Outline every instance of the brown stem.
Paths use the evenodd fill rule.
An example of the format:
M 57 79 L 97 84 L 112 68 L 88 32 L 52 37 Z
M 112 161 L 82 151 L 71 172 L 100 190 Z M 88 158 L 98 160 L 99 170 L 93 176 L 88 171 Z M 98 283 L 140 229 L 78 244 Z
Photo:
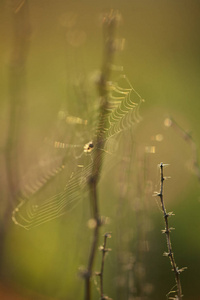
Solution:
M 99 274 L 98 274 L 100 277 L 100 288 L 101 300 L 102 300 L 106 299 L 104 295 L 103 288 L 103 281 L 104 269 L 105 257 L 107 252 L 111 250 L 110 249 L 106 249 L 106 244 L 108 236 L 109 237 L 111 237 L 111 233 L 107 233 L 105 234 L 104 235 L 104 241 L 103 245 L 100 250 L 102 251 L 102 255 L 101 270 Z
M 85 300 L 91 300 L 91 279 L 94 262 L 97 246 L 99 235 L 99 228 L 101 224 L 99 216 L 97 186 L 99 179 L 101 171 L 103 160 L 104 154 L 101 149 L 104 149 L 105 140 L 104 135 L 104 128 L 106 128 L 108 107 L 109 105 L 108 99 L 108 94 L 107 83 L 110 77 L 110 67 L 112 63 L 115 50 L 114 45 L 114 35 L 117 21 L 118 13 L 112 10 L 109 14 L 105 16 L 103 20 L 104 30 L 104 52 L 102 68 L 101 75 L 98 84 L 98 89 L 100 97 L 100 107 L 99 124 L 97 130 L 97 136 L 94 144 L 98 145 L 94 154 L 92 171 L 91 176 L 89 180 L 89 184 L 91 203 L 93 207 L 93 216 L 92 216 L 95 221 L 95 226 L 93 235 L 93 239 L 92 243 L 89 257 L 88 266 L 85 278 Z
M 165 230 L 163 231 L 166 235 L 167 245 L 168 249 L 168 253 L 164 253 L 164 255 L 169 257 L 172 266 L 172 270 L 174 271 L 176 283 L 177 288 L 178 300 L 182 300 L 182 289 L 180 279 L 180 274 L 181 270 L 179 270 L 176 264 L 174 256 L 172 249 L 170 234 L 171 229 L 169 227 L 168 218 L 171 214 L 166 212 L 163 195 L 163 187 L 164 179 L 163 170 L 164 166 L 162 162 L 160 165 L 160 177 L 161 175 L 160 181 L 161 179 L 160 186 L 160 191 L 158 195 L 160 198 L 162 208 L 165 222 Z
M 90 192 L 90 196 L 92 200 L 93 204 L 93 213 L 95 222 L 95 226 L 93 234 L 93 239 L 91 247 L 90 254 L 88 262 L 87 272 L 85 282 L 85 300 L 87 300 L 91 299 L 91 290 L 90 279 L 92 275 L 92 272 L 94 260 L 95 257 L 98 240 L 99 234 L 99 229 L 100 225 L 99 214 L 98 206 L 97 191 L 96 184 L 95 180 L 91 179 L 89 183 Z

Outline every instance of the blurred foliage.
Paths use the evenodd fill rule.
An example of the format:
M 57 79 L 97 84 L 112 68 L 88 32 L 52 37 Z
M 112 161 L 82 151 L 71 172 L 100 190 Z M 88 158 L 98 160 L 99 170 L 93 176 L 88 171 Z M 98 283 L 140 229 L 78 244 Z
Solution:
M 165 199 L 167 210 L 175 212 L 175 217 L 170 218 L 171 226 L 177 228 L 172 234 L 172 244 L 178 266 L 188 267 L 181 277 L 184 299 L 200 299 L 198 290 L 200 262 L 199 256 L 200 244 L 198 237 L 200 233 L 199 212 L 199 182 L 192 169 L 191 164 L 192 155 L 190 147 L 171 127 L 165 128 L 164 119 L 170 115 L 184 129 L 191 132 L 198 147 L 200 143 L 199 135 L 200 87 L 199 83 L 200 71 L 200 62 L 199 58 L 200 46 L 199 32 L 200 24 L 200 1 L 174 0 L 163 1 L 135 0 L 84 1 L 44 0 L 24 1 L 0 1 L 0 41 L 1 81 L 0 120 L 1 131 L 0 150 L 1 177 L 0 181 L 1 197 L 1 222 L 5 227 L 5 239 L 1 241 L 1 293 L 7 285 L 18 293 L 29 299 L 34 299 L 35 293 L 48 299 L 81 299 L 85 287 L 82 279 L 78 274 L 78 269 L 87 264 L 91 233 L 87 225 L 90 214 L 90 208 L 86 193 L 77 207 L 60 218 L 29 231 L 16 226 L 11 220 L 11 210 L 18 204 L 11 192 L 9 183 L 7 155 L 9 140 L 16 140 L 10 157 L 14 163 L 11 173 L 19 182 L 32 166 L 36 166 L 41 156 L 49 158 L 54 154 L 51 143 L 44 144 L 45 140 L 58 141 L 63 133 L 57 118 L 59 110 L 67 110 L 69 115 L 93 121 L 94 116 L 91 110 L 98 102 L 95 80 L 101 65 L 102 55 L 102 37 L 101 18 L 103 13 L 111 8 L 118 9 L 122 17 L 117 36 L 126 40 L 124 50 L 116 54 L 116 67 L 123 66 L 123 71 L 145 100 L 140 110 L 143 120 L 131 134 L 127 132 L 122 138 L 117 154 L 126 158 L 106 171 L 99 185 L 100 201 L 100 213 L 111 221 L 101 229 L 103 243 L 103 232 L 112 231 L 112 239 L 108 241 L 112 251 L 105 260 L 105 293 L 114 299 L 133 299 L 138 290 L 145 287 L 149 299 L 163 299 L 175 283 L 168 260 L 161 255 L 167 250 L 165 238 L 161 234 L 164 224 L 156 201 L 152 196 L 153 192 L 159 189 L 159 170 L 156 166 L 162 161 L 171 165 L 166 170 L 166 175 L 172 177 L 165 185 Z M 20 66 L 23 60 L 23 81 L 19 83 L 22 89 L 12 86 L 11 70 L 17 47 L 16 34 L 14 21 L 28 2 L 30 8 L 27 17 L 31 29 L 27 36 L 29 47 L 24 57 L 17 60 L 18 75 L 22 77 Z M 77 163 L 74 153 L 71 153 L 66 178 L 61 175 L 39 194 L 39 199 L 55 193 L 61 184 L 65 184 Z M 84 144 L 91 139 L 94 129 L 91 124 L 91 132 L 85 132 L 82 126 L 77 126 L 65 131 L 67 142 Z M 12 102 L 19 110 L 16 120 L 11 119 Z M 140 258 L 140 240 L 145 242 L 145 251 Z M 98 252 L 95 269 L 99 272 L 101 256 Z M 99 283 L 94 284 L 94 299 L 100 298 L 97 289 Z M 145 153 L 146 147 L 155 147 L 155 153 Z M 9 126 L 13 124 L 12 138 L 9 137 Z M 162 142 L 155 139 L 159 133 L 162 137 Z M 17 95 L 22 96 L 23 101 L 17 102 Z M 117 78 L 117 71 L 113 71 L 113 78 Z M 16 299 L 8 294 L 6 299 Z M 131 157 L 130 164 L 125 160 Z M 133 146 L 130 137 L 134 139 Z M 137 264 L 142 259 L 142 265 Z

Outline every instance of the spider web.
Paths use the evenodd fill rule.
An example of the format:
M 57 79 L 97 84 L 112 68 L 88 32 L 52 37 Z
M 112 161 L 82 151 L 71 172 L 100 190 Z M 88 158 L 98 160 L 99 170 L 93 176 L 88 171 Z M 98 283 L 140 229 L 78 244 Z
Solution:
M 82 198 L 83 191 L 87 189 L 89 177 L 90 178 L 93 166 L 93 157 L 99 146 L 94 144 L 94 147 L 90 153 L 84 153 L 84 143 L 79 145 L 73 145 L 55 141 L 54 146 L 57 148 L 62 148 L 66 150 L 66 155 L 51 160 L 50 165 L 52 167 L 47 174 L 43 174 L 37 179 L 35 183 L 28 187 L 22 194 L 19 205 L 14 210 L 12 216 L 14 223 L 26 229 L 29 229 L 59 217 L 74 208 Z M 103 136 L 105 143 L 104 149 L 99 149 L 104 151 L 104 160 L 109 161 L 109 157 L 115 153 L 117 146 L 117 139 L 124 131 L 134 127 L 134 126 L 140 122 L 141 118 L 139 114 L 139 109 L 140 105 L 143 101 L 142 97 L 136 92 L 126 76 L 124 75 L 119 77 L 116 82 L 108 82 L 109 100 L 109 106 L 105 114 L 106 122 L 107 126 L 103 127 L 101 123 L 96 127 L 96 131 L 93 137 L 95 141 L 95 135 L 99 134 Z M 70 156 L 75 149 L 79 149 L 79 154 L 75 156 L 76 160 L 86 156 L 84 164 L 77 163 L 75 168 L 62 191 L 46 199 L 41 200 L 30 195 L 36 193 L 47 183 L 54 177 L 68 166 Z M 71 117 L 71 122 L 82 124 L 82 126 L 87 125 L 87 121 L 80 118 Z M 98 156 L 96 161 L 98 164 Z M 68 115 L 68 122 L 70 119 Z

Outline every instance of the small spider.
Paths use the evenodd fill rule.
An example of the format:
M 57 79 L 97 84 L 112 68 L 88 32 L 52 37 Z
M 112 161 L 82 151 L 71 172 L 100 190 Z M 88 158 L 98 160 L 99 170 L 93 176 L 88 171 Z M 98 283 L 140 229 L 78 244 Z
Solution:
M 91 153 L 94 147 L 94 145 L 92 141 L 90 141 L 90 142 L 85 144 L 84 147 L 84 153 Z

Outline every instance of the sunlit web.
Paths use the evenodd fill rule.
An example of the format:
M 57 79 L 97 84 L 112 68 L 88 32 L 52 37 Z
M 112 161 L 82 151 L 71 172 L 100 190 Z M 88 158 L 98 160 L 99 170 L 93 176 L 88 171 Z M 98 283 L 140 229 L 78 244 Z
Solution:
M 109 107 L 106 112 L 105 116 L 107 122 L 105 127 L 98 123 L 98 116 L 95 115 L 98 124 L 96 128 L 93 138 L 86 143 L 74 145 L 69 143 L 67 144 L 61 141 L 54 141 L 54 146 L 57 148 L 63 148 L 68 155 L 68 159 L 70 155 L 74 157 L 76 162 L 76 169 L 67 180 L 67 182 L 63 190 L 55 195 L 41 201 L 36 197 L 29 196 L 29 194 L 34 194 L 54 176 L 67 166 L 68 161 L 64 161 L 60 159 L 60 166 L 52 169 L 48 174 L 44 174 L 41 178 L 37 179 L 37 182 L 29 186 L 30 193 L 27 192 L 22 194 L 19 205 L 14 209 L 12 217 L 14 223 L 26 229 L 34 227 L 63 215 L 74 207 L 78 203 L 82 196 L 83 190 L 87 188 L 88 179 L 90 178 L 93 165 L 93 156 L 99 146 L 94 143 L 96 135 L 100 132 L 105 140 L 105 145 L 103 150 L 106 157 L 107 156 L 112 155 L 115 150 L 116 138 L 126 130 L 134 127 L 141 119 L 139 112 L 140 105 L 143 101 L 142 97 L 136 92 L 125 75 L 118 78 L 115 82 L 108 82 L 109 103 Z M 87 120 L 70 116 L 65 116 L 63 112 L 64 117 L 68 123 L 78 123 L 83 126 L 89 131 L 91 129 L 87 127 Z M 84 164 L 79 164 L 79 158 L 85 155 L 89 157 Z M 77 153 L 76 149 L 80 150 Z

